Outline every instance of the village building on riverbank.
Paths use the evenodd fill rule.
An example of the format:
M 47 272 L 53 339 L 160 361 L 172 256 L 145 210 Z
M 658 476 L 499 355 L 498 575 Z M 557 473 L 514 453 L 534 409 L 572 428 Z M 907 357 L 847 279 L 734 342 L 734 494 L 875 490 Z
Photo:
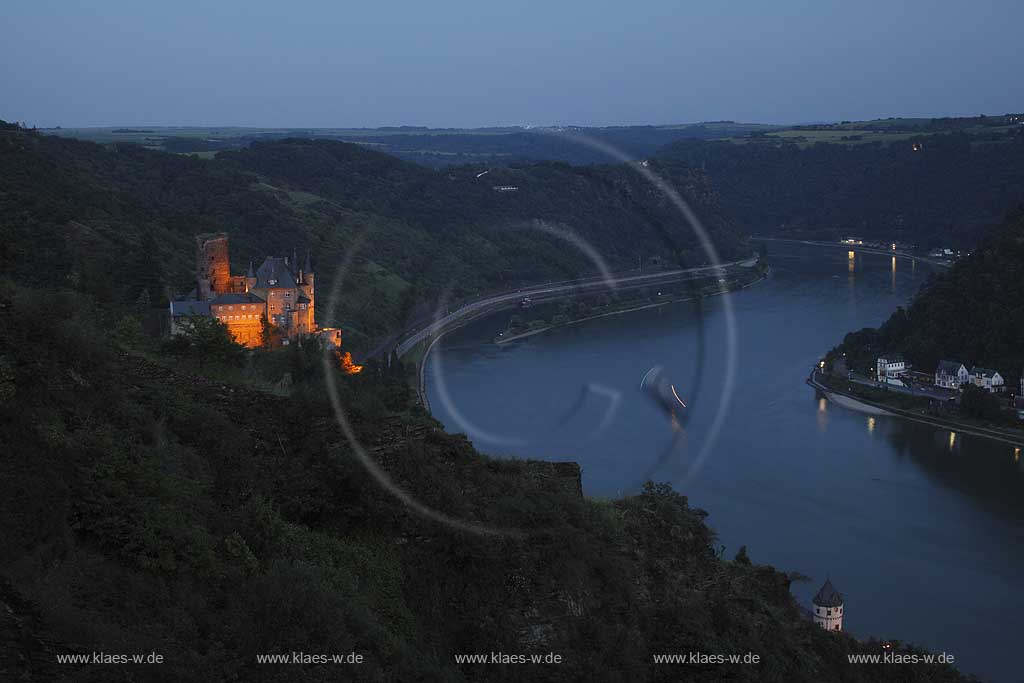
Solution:
M 955 361 L 942 360 L 939 363 L 935 373 L 934 382 L 936 386 L 944 388 L 956 390 L 969 381 L 971 376 L 965 365 Z
M 877 357 L 875 379 L 880 384 L 904 386 L 908 380 L 921 383 L 933 383 L 935 387 L 956 391 L 962 390 L 965 385 L 972 385 L 992 393 L 1003 393 L 1005 389 L 1005 379 L 997 370 L 980 366 L 975 366 L 968 370 L 966 365 L 958 361 L 944 360 L 940 361 L 933 375 L 921 372 L 911 371 L 912 367 L 901 354 L 888 353 Z M 1021 391 L 1024 396 L 1024 378 L 1021 379 Z
M 1003 378 L 998 371 L 992 369 L 980 367 L 975 367 L 970 370 L 973 385 L 993 393 L 1002 393 L 1005 387 L 1005 383 Z
M 902 386 L 903 384 L 902 379 L 909 370 L 910 366 L 906 362 L 904 358 L 901 354 L 888 354 L 878 357 L 876 365 L 876 380 L 881 383 L 891 384 Z

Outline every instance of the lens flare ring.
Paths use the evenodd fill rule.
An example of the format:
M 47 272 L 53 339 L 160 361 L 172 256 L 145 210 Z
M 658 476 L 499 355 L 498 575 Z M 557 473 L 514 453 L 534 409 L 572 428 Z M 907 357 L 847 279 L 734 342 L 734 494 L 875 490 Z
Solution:
M 520 529 L 497 527 L 453 517 L 421 502 L 397 484 L 367 451 L 357 437 L 339 396 L 337 383 L 331 380 L 332 356 L 325 348 L 324 359 L 327 394 L 337 420 L 357 460 L 383 489 L 421 517 L 461 531 L 488 536 L 522 537 L 528 533 Z M 627 164 L 660 192 L 687 221 L 713 269 L 717 272 L 722 266 L 717 251 L 698 217 L 677 191 L 665 180 L 650 170 L 646 164 L 635 163 L 623 152 L 606 143 L 575 132 L 544 133 L 564 137 L 603 153 L 612 159 Z M 737 331 L 730 293 L 726 290 L 721 298 L 725 329 L 725 367 L 721 382 L 722 390 L 711 425 L 697 455 L 689 464 L 680 483 L 690 483 L 705 463 L 722 428 L 735 386 L 736 371 Z M 600 274 L 600 283 L 612 290 L 616 289 L 617 282 L 598 251 L 572 231 L 535 221 L 530 225 L 573 245 L 591 260 Z M 451 415 L 462 425 L 467 425 L 480 439 L 505 445 L 522 447 L 526 440 L 492 434 L 469 423 L 450 398 L 440 371 L 440 362 L 435 362 L 435 378 Z M 345 278 L 367 238 L 364 233 L 352 242 L 334 280 L 327 301 L 325 319 L 333 319 Z M 453 318 L 446 307 L 451 288 L 449 284 L 430 321 L 412 336 L 433 343 L 451 329 L 448 325 Z M 606 429 L 621 401 L 621 392 L 591 381 L 584 389 L 578 407 L 589 392 L 609 399 L 609 407 L 596 430 Z M 685 433 L 673 414 L 673 426 L 676 433 L 667 449 L 637 482 L 638 486 L 651 477 L 685 441 Z M 673 385 L 672 392 L 679 403 L 688 410 Z M 703 374 L 703 365 L 698 358 L 697 372 Z M 697 396 L 689 396 L 690 404 L 700 401 Z M 577 408 L 559 422 L 563 425 Z M 402 351 L 416 345 L 410 342 Z

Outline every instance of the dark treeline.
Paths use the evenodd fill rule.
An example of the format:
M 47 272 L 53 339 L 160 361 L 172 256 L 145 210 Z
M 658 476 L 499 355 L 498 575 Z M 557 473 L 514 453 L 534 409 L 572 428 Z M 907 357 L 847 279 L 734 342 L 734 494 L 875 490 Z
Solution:
M 576 165 L 617 163 L 619 159 L 585 141 L 590 140 L 613 147 L 617 153 L 632 159 L 647 157 L 663 146 L 682 139 L 707 139 L 773 128 L 759 125 L 716 122 L 672 127 L 652 126 L 633 126 L 594 128 L 573 127 L 568 132 L 554 129 L 530 130 L 520 128 L 465 131 L 450 131 L 409 126 L 377 129 L 381 134 L 366 130 L 357 135 L 336 134 L 323 130 L 291 131 L 211 138 L 205 137 L 153 136 L 165 150 L 176 152 L 205 152 L 244 148 L 255 142 L 265 142 L 297 137 L 340 140 L 365 145 L 402 159 L 437 168 L 473 163 L 501 166 L 528 161 L 559 161 Z
M 1011 129 L 992 140 L 957 132 L 917 136 L 887 144 L 876 143 L 850 144 L 820 143 L 804 146 L 793 143 L 690 141 L 675 143 L 658 155 L 707 171 L 725 207 L 748 234 L 766 234 L 828 240 L 849 236 L 913 243 L 922 247 L 945 246 L 966 247 L 975 244 L 987 227 L 999 221 L 1003 213 L 1024 200 L 1024 135 L 1022 130 Z

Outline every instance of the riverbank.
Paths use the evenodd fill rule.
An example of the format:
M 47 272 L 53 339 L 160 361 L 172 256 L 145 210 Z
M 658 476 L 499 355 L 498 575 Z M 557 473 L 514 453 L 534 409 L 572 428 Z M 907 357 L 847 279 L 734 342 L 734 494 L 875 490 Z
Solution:
M 603 313 L 523 333 L 495 343 L 501 345 L 509 343 L 546 332 L 550 330 L 597 319 L 631 312 L 656 308 L 675 303 L 681 303 L 692 301 L 693 297 L 678 299 L 673 299 L 662 302 L 639 304 L 618 310 Z M 487 313 L 481 313 L 442 330 L 433 337 L 420 356 L 416 358 L 416 375 L 417 379 L 416 390 L 419 401 L 426 411 L 430 413 L 429 400 L 427 395 L 425 371 L 428 358 L 435 345 L 447 334 L 480 317 Z M 718 296 L 746 289 L 767 279 L 771 271 L 770 267 L 765 267 L 763 273 L 753 280 L 740 286 L 721 290 L 704 297 Z
M 703 266 L 691 269 L 664 271 L 639 276 L 629 275 L 607 281 L 590 279 L 579 281 L 569 281 L 553 286 L 540 286 L 497 295 L 469 303 L 443 316 L 422 328 L 406 333 L 404 340 L 394 347 L 399 358 L 412 356 L 416 366 L 416 392 L 420 403 L 430 412 L 426 393 L 425 366 L 427 357 L 435 344 L 446 334 L 484 316 L 516 306 L 526 296 L 545 302 L 557 301 L 596 288 L 605 288 L 613 284 L 621 290 L 658 285 L 667 285 L 708 276 L 709 273 L 725 273 L 738 268 L 746 270 L 758 267 L 761 259 L 756 255 L 748 259 L 715 266 Z M 639 305 L 608 313 L 616 314 L 675 302 L 673 301 Z M 768 269 L 759 277 L 746 285 L 727 291 L 734 291 L 750 286 L 767 276 Z
M 1024 433 L 1017 433 L 966 423 L 956 420 L 921 414 L 861 397 L 834 387 L 824 383 L 824 379 L 818 370 L 813 370 L 806 383 L 824 394 L 828 400 L 845 408 L 873 415 L 881 415 L 901 418 L 951 431 L 995 440 L 1024 448 Z
M 584 322 L 631 312 L 660 307 L 676 303 L 682 303 L 694 301 L 695 297 L 668 298 L 664 301 L 649 303 L 643 303 L 637 302 L 633 305 L 627 305 L 622 308 L 563 322 L 554 323 L 535 329 L 506 336 L 499 335 L 494 341 L 495 344 L 501 346 L 540 334 L 544 332 L 569 326 Z M 765 280 L 770 273 L 770 267 L 766 267 L 763 273 L 751 281 L 738 286 L 722 289 L 704 294 L 703 299 L 743 290 Z
M 810 246 L 839 248 L 855 252 L 897 257 L 920 261 L 937 267 L 948 268 L 952 266 L 952 262 L 912 253 L 901 250 L 891 250 L 832 242 L 758 236 L 751 236 L 750 241 L 786 243 Z

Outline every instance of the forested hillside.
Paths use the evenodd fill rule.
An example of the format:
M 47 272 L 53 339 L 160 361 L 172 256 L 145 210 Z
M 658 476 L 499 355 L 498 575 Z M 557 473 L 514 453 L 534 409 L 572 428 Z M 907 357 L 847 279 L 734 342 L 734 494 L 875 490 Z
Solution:
M 958 681 L 961 677 L 946 667 L 847 664 L 849 652 L 883 652 L 881 644 L 823 631 L 802 616 L 788 589 L 790 578 L 732 548 L 724 558 L 703 513 L 667 487 L 650 485 L 637 495 L 613 502 L 586 500 L 579 495 L 578 468 L 482 457 L 464 437 L 445 434 L 411 402 L 402 368 L 374 365 L 355 377 L 325 369 L 314 343 L 250 355 L 248 363 L 264 373 L 290 371 L 290 389 L 267 392 L 237 381 L 229 362 L 207 357 L 198 367 L 174 358 L 85 295 L 0 284 L 0 639 L 0 679 L 36 682 L 135 680 L 331 681 L 336 680 L 678 680 L 684 665 L 687 681 Z M 376 462 L 410 497 L 455 519 L 502 532 L 479 534 L 423 517 L 384 490 L 365 470 L 340 432 L 323 388 L 334 383 L 358 436 Z M 57 653 L 160 653 L 161 665 L 58 665 Z M 458 665 L 454 653 L 558 653 L 559 665 Z M 759 664 L 652 664 L 653 653 L 758 653 Z M 360 654 L 362 664 L 258 664 L 257 654 Z
M 659 198 L 624 169 L 540 165 L 509 169 L 479 190 L 472 169 L 439 174 L 340 143 L 289 141 L 264 145 L 211 162 L 124 146 L 112 149 L 5 128 L 0 135 L 0 265 L 0 619 L 0 679 L 25 681 L 204 680 L 522 680 L 522 668 L 457 665 L 452 654 L 498 651 L 560 654 L 563 664 L 526 672 L 538 680 L 677 680 L 678 665 L 652 665 L 652 654 L 695 651 L 759 653 L 759 665 L 685 665 L 690 680 L 886 681 L 957 681 L 961 677 L 944 667 L 849 666 L 847 653 L 881 651 L 881 645 L 823 631 L 803 617 L 788 590 L 790 577 L 732 550 L 726 558 L 700 512 L 666 486 L 648 485 L 637 495 L 613 502 L 582 499 L 577 467 L 486 458 L 463 437 L 447 435 L 412 400 L 406 367 L 373 363 L 356 376 L 324 364 L 315 343 L 280 350 L 180 355 L 180 345 L 141 335 L 138 316 L 176 284 L 188 285 L 194 231 L 224 229 L 234 237 L 236 268 L 256 254 L 310 244 L 323 261 L 341 257 L 359 231 L 368 230 L 363 277 L 401 278 L 406 292 L 439 285 L 447 268 L 464 283 L 499 284 L 493 265 L 515 245 L 529 274 L 557 273 L 578 263 L 557 244 L 549 256 L 529 252 L 543 240 L 517 242 L 506 226 L 529 217 L 572 224 L 600 247 L 612 263 L 690 243 Z M 375 462 L 410 497 L 454 519 L 506 532 L 478 534 L 420 516 L 374 481 L 342 436 L 323 389 L 335 385 L 357 435 Z M 726 254 L 743 252 L 702 176 L 680 167 L 663 168 L 704 212 Z M 157 652 L 165 663 L 150 667 L 59 666 L 57 653 Z M 356 673 L 336 666 L 258 665 L 257 653 L 362 654 Z M 353 321 L 386 329 L 396 317 L 353 308 Z M 490 183 L 518 183 L 518 195 L 491 194 Z M 470 258 L 475 248 L 492 258 L 466 262 L 448 253 Z M 375 294 L 376 280 L 356 292 Z
M 996 369 L 1005 377 L 1008 391 L 1017 392 L 1016 382 L 1024 367 L 1024 346 L 1021 333 L 1024 328 L 1024 207 L 1012 212 L 979 243 L 973 252 L 947 271 L 936 274 L 906 308 L 900 308 L 878 329 L 870 328 L 849 334 L 831 355 L 846 353 L 851 363 L 863 369 L 873 365 L 878 354 L 884 352 L 902 352 L 914 366 L 926 372 L 933 372 L 941 359 L 957 360 L 966 364 Z
M 1019 126 L 983 136 L 959 132 L 900 137 L 888 144 L 856 141 L 863 131 L 846 131 L 845 140 L 836 134 L 829 138 L 839 142 L 815 142 L 814 130 L 792 138 L 755 138 L 731 141 L 684 141 L 669 146 L 657 154 L 666 162 L 674 161 L 705 170 L 722 198 L 722 204 L 748 233 L 830 240 L 848 236 L 913 243 L 923 247 L 945 246 L 968 247 L 979 239 L 986 227 L 999 221 L 1004 212 L 1024 201 L 1024 130 Z
M 454 298 L 532 282 L 592 275 L 595 267 L 584 255 L 542 228 L 569 228 L 596 248 L 613 270 L 634 267 L 639 257 L 661 256 L 667 263 L 698 264 L 705 259 L 689 226 L 665 198 L 626 165 L 577 168 L 555 163 L 525 164 L 480 175 L 485 169 L 465 166 L 437 172 L 353 145 L 334 141 L 286 140 L 260 144 L 210 160 L 147 150 L 132 144 L 107 146 L 38 134 L 5 124 L 0 131 L 0 266 L 20 282 L 85 291 L 105 303 L 151 306 L 191 287 L 195 233 L 224 230 L 231 236 L 233 267 L 240 272 L 252 257 L 311 249 L 322 285 L 330 282 L 344 259 L 359 245 L 335 319 L 320 322 L 347 326 L 352 344 L 367 345 L 401 326 L 403 321 L 450 286 Z M 734 224 L 719 207 L 714 191 L 701 172 L 673 167 L 669 180 L 691 201 L 725 258 L 745 255 L 748 249 Z M 497 192 L 494 185 L 516 185 L 517 191 Z

